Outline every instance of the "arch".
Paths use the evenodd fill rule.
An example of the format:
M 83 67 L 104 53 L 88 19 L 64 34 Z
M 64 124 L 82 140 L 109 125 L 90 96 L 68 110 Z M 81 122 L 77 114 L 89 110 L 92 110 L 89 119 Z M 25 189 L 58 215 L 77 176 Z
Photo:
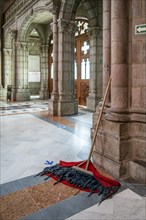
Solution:
M 78 17 L 83 18 L 81 17 L 85 17 L 88 21 L 88 34 L 90 46 L 90 68 L 89 91 L 89 95 L 85 95 L 88 96 L 87 101 L 87 108 L 93 111 L 95 111 L 96 106 L 101 97 L 102 93 L 102 81 L 102 28 L 102 9 L 103 1 L 101 0 L 71 0 L 69 1 L 65 0 L 62 2 L 61 9 L 59 15 L 59 20 L 65 22 L 62 24 L 69 23 L 75 23 L 75 19 Z M 73 67 L 73 59 L 72 62 L 71 60 Z M 73 72 L 73 68 L 72 67 L 72 72 Z M 79 89 L 81 88 L 79 85 Z M 94 49 L 97 48 L 96 50 Z
M 28 37 L 31 32 L 34 28 L 34 27 L 31 27 L 34 25 L 37 32 L 38 32 L 39 35 L 41 40 L 42 40 L 42 43 L 45 43 L 45 37 L 43 33 L 42 28 L 39 27 L 43 24 L 38 24 L 36 25 L 35 23 L 32 25 L 34 19 L 39 13 L 43 12 L 47 12 L 51 14 L 51 12 L 49 12 L 49 10 L 45 7 L 40 7 L 36 8 L 37 9 L 31 11 L 25 18 L 19 30 L 18 35 L 18 41 L 26 42 L 28 39 Z
M 36 24 L 32 23 L 27 30 L 25 38 L 26 42 L 30 41 L 29 40 L 30 33 L 35 29 L 37 32 L 39 36 L 41 43 L 44 43 L 45 42 L 45 38 L 42 25 L 40 24 Z
M 81 4 L 84 8 L 85 8 L 87 13 L 86 14 L 89 21 L 89 25 L 90 25 L 92 21 L 92 26 L 96 26 L 98 25 L 97 21 L 98 22 L 96 18 L 97 18 L 98 6 L 99 1 L 95 0 L 81 0 L 83 1 L 77 0 L 74 3 L 74 0 L 70 0 L 70 1 L 65 0 L 64 3 L 62 3 L 60 12 L 59 17 L 64 19 L 71 20 L 75 20 L 77 9 Z

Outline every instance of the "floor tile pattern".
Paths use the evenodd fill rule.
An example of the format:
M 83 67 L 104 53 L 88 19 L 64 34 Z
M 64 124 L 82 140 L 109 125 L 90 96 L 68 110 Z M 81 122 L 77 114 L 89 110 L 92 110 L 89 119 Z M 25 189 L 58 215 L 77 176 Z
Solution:
M 39 184 L 29 187 L 25 187 L 22 189 L 6 195 L 1 197 L 0 199 L 1 213 L 2 220 L 11 219 L 9 220 L 17 219 L 39 210 L 45 208 L 69 197 L 74 196 L 74 195 L 77 191 L 77 189 L 69 187 L 63 184 L 58 184 L 54 186 L 55 181 L 51 179 L 50 181 L 43 182 Z
M 22 102 L 12 102 L 14 103 L 8 102 L 6 103 L 1 101 L 0 104 L 0 115 L 2 116 L 6 115 L 23 114 L 27 112 L 32 112 L 43 111 L 47 111 L 48 109 L 48 102 L 44 101 L 39 101 L 40 100 L 36 101 Z
M 121 181 L 121 188 L 117 194 L 112 198 L 105 201 L 99 206 L 97 205 L 101 197 L 95 194 L 88 198 L 88 193 L 82 192 L 75 196 L 76 189 L 60 184 L 53 186 L 54 180 L 44 181 L 44 177 L 40 177 L 34 178 L 34 175 L 39 172 L 47 165 L 43 163 L 47 160 L 53 161 L 53 164 L 57 163 L 59 160 L 74 161 L 82 160 L 87 158 L 90 148 L 91 143 L 90 136 L 90 132 L 92 121 L 92 113 L 85 108 L 79 107 L 79 113 L 75 115 L 63 117 L 59 117 L 48 115 L 48 101 L 33 100 L 28 102 L 18 102 L 14 103 L 8 102 L 0 102 L 1 128 L 1 170 L 0 201 L 1 205 L 0 214 L 0 219 L 5 220 L 11 220 L 15 219 L 27 220 L 34 219 L 39 220 L 43 219 L 47 220 L 74 219 L 91 219 L 134 220 L 142 220 L 146 219 L 145 206 L 146 208 L 146 187 L 142 184 L 132 179 Z M 102 174 L 111 177 L 98 167 L 97 168 Z

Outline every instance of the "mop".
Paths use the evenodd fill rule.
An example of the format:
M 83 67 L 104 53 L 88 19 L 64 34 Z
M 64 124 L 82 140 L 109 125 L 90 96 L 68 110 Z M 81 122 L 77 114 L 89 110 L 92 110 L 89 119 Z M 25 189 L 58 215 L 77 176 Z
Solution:
M 35 176 L 41 176 L 45 175 L 48 176 L 44 179 L 46 180 L 51 177 L 57 181 L 53 184 L 55 185 L 60 182 L 75 188 L 79 189 L 79 191 L 82 190 L 89 192 L 90 192 L 88 196 L 90 196 L 94 193 L 97 193 L 102 196 L 100 201 L 99 204 L 106 199 L 110 197 L 117 192 L 120 187 L 120 183 L 117 181 L 102 175 L 99 173 L 91 161 L 91 157 L 93 152 L 94 147 L 96 138 L 100 123 L 105 103 L 106 99 L 109 89 L 111 81 L 111 76 L 107 85 L 107 86 L 103 100 L 97 123 L 95 127 L 92 143 L 89 154 L 88 159 L 83 161 L 75 162 L 66 162 L 61 160 L 58 164 L 48 167 L 44 168 L 44 170 Z

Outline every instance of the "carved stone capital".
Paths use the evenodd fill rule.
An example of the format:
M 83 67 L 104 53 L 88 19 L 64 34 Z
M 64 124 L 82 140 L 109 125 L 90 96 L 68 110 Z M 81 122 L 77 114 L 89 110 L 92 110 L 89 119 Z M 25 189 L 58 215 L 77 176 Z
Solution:
M 40 47 L 41 52 L 45 52 L 48 53 L 49 45 L 47 44 L 42 44 Z
M 10 32 L 11 37 L 14 39 L 16 39 L 17 35 L 17 30 L 12 29 Z
M 12 51 L 12 49 L 10 48 L 4 48 L 3 51 L 4 54 L 7 55 L 11 55 Z
M 59 32 L 66 32 L 70 33 L 70 32 L 75 34 L 77 30 L 77 26 L 74 21 L 70 21 L 63 19 L 59 19 L 58 22 Z
M 49 8 L 49 10 L 53 15 L 56 14 L 57 15 L 59 10 L 59 6 L 52 4 L 52 6 L 53 7 Z
M 21 50 L 28 49 L 28 43 L 26 42 L 16 42 L 16 44 L 15 44 L 17 49 Z
M 58 14 L 61 2 L 60 4 L 60 0 L 53 0 L 51 4 L 50 3 L 46 3 L 46 6 L 48 6 L 49 10 L 52 14 Z

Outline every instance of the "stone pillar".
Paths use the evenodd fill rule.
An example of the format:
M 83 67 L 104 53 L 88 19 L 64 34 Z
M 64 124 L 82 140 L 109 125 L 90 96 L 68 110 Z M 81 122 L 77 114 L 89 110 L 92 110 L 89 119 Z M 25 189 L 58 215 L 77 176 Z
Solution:
M 111 114 L 109 117 L 110 120 L 124 121 L 128 119 L 125 113 L 128 111 L 128 16 L 127 18 L 128 10 L 128 1 L 126 4 L 125 1 L 119 0 L 112 0 L 111 3 L 111 45 L 112 49 L 111 54 L 111 75 L 112 79 L 111 86 Z M 119 114 L 122 113 L 122 115 Z
M 53 90 L 51 95 L 51 99 L 49 100 L 49 104 L 48 108 L 49 110 L 49 114 L 53 115 L 57 115 L 58 113 L 58 96 L 59 98 L 58 93 L 58 35 L 57 18 L 57 12 L 55 9 L 53 12 Z
M 105 115 L 103 114 L 102 120 L 100 126 L 97 136 L 97 138 L 93 155 L 93 161 L 97 164 L 102 167 L 110 173 L 117 178 L 128 175 L 128 166 L 129 161 L 132 157 L 132 152 L 130 144 L 129 129 L 127 121 L 128 121 L 128 113 L 127 115 L 128 107 L 128 56 L 127 58 L 128 50 L 128 1 L 118 0 L 113 0 L 109 1 L 104 1 L 103 10 L 104 21 L 103 46 L 103 68 L 104 80 L 103 84 L 105 89 L 109 76 L 110 72 L 110 68 L 106 69 L 110 64 L 110 50 L 111 52 L 111 75 L 112 79 L 111 86 L 111 107 L 110 107 Z M 110 6 L 111 2 L 111 49 L 110 46 L 110 24 L 109 20 Z M 94 125 L 97 123 L 98 111 L 93 115 L 93 121 Z
M 4 89 L 4 55 L 3 44 L 3 40 L 1 32 L 1 29 L 0 31 L 0 100 L 6 100 L 7 96 L 7 92 L 5 87 Z
M 14 101 L 16 100 L 16 42 L 17 32 L 16 30 L 12 30 L 11 32 L 12 42 L 12 58 L 11 56 L 12 62 L 12 69 L 11 73 L 12 77 L 12 87 L 11 100 Z
M 73 48 L 74 42 L 74 37 L 76 29 L 75 23 L 67 20 L 60 19 L 58 23 L 59 29 L 59 58 L 58 68 L 59 86 L 59 96 L 58 111 L 58 115 L 69 115 L 76 114 L 78 111 L 78 106 L 76 98 L 75 100 L 74 87 L 74 67 L 73 69 L 74 61 L 74 46 Z
M 92 111 L 95 111 L 96 107 L 96 106 L 98 102 L 102 96 L 102 86 L 101 88 L 102 82 L 102 38 L 101 34 L 102 34 L 99 27 L 92 27 L 90 28 L 89 29 L 90 48 L 90 78 L 89 91 L 89 95 L 87 99 L 87 108 Z
M 28 87 L 28 57 L 27 46 L 26 42 L 16 42 L 16 75 L 16 101 L 23 101 L 30 100 L 30 93 Z
M 49 94 L 48 93 L 48 45 L 42 45 L 41 48 L 41 83 L 40 98 L 43 99 L 48 99 Z
M 2 83 L 2 61 L 1 63 L 2 59 L 2 44 L 1 46 L 2 42 L 1 44 L 2 39 L 1 38 L 1 34 L 0 36 L 0 90 L 3 88 Z
M 8 89 L 7 88 L 7 86 L 11 84 L 11 73 L 12 59 L 11 60 L 12 54 L 12 49 L 10 48 L 5 48 L 3 49 L 4 55 L 4 88 Z
M 13 30 L 11 33 L 12 41 L 12 84 L 14 88 L 16 84 L 15 74 L 16 68 L 16 43 L 17 31 Z
M 103 94 L 104 96 L 105 92 L 109 79 L 111 72 L 111 1 L 107 0 L 104 0 L 103 3 Z M 110 96 L 108 95 L 106 100 L 106 104 L 108 104 L 110 101 Z
M 28 75 L 28 60 L 29 56 L 28 43 L 24 43 L 23 45 L 23 49 L 24 61 L 24 89 L 28 92 L 29 92 L 29 88 Z

